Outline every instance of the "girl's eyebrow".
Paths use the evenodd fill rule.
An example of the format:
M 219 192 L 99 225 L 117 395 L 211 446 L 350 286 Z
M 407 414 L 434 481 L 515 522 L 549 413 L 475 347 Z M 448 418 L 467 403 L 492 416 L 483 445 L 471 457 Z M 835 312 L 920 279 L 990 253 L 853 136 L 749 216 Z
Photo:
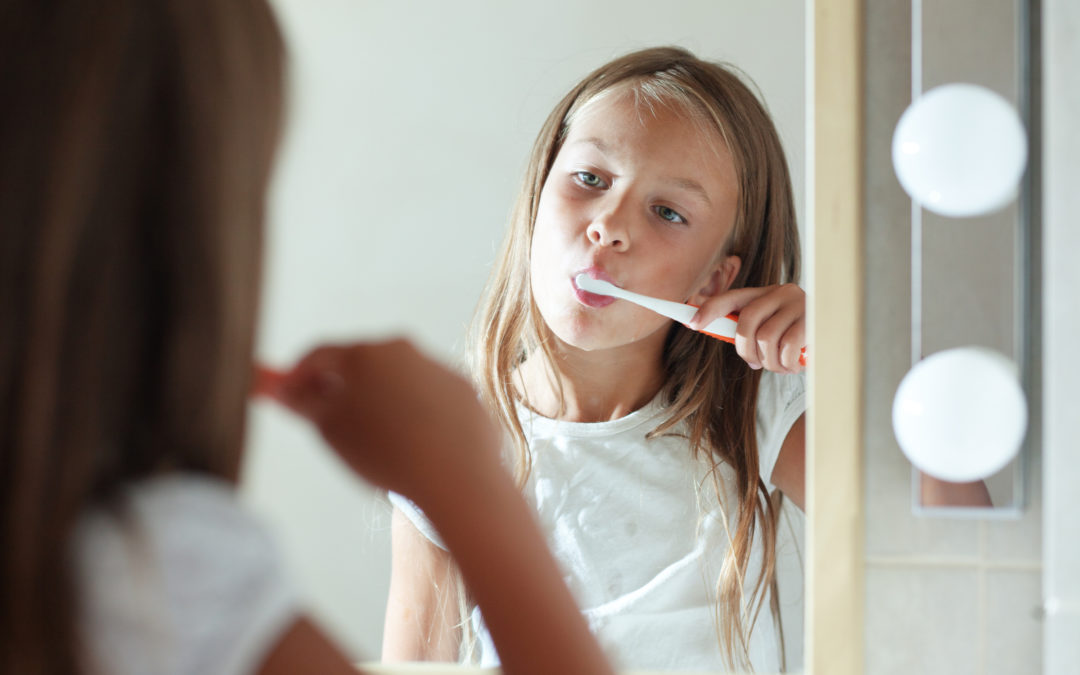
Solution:
M 712 203 L 705 189 L 699 182 L 689 178 L 681 177 L 665 178 L 665 182 L 676 188 L 685 190 L 700 195 L 707 205 L 711 207 Z M 610 147 L 599 137 L 592 136 L 575 140 L 570 145 L 590 145 L 594 147 L 603 154 L 610 155 Z
M 688 178 L 674 177 L 665 181 L 677 188 L 692 192 L 700 195 L 708 206 L 712 206 L 711 201 L 704 187 L 697 181 Z
M 597 137 L 588 137 L 574 141 L 572 145 L 584 144 L 591 145 L 597 148 L 602 154 L 609 154 L 610 150 L 609 146 L 601 139 Z

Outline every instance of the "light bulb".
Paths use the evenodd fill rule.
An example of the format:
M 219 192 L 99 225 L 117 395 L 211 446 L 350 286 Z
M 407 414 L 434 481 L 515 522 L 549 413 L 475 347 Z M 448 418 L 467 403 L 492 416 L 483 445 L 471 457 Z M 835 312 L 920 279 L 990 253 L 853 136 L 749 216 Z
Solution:
M 982 86 L 958 83 L 940 86 L 927 92 L 914 101 L 901 116 L 893 136 L 892 155 L 895 172 L 902 186 L 910 196 L 928 210 L 950 217 L 967 217 L 985 214 L 999 209 L 1015 199 L 1027 159 L 1027 140 L 1023 124 L 1013 106 L 998 94 Z
M 1027 428 L 1027 406 L 1014 363 L 1000 353 L 981 347 L 965 347 L 938 352 L 917 363 L 903 379 L 895 395 L 892 414 L 894 431 L 901 448 L 912 464 L 925 473 L 942 480 L 952 482 L 967 482 L 985 478 L 1004 468 L 1020 449 Z

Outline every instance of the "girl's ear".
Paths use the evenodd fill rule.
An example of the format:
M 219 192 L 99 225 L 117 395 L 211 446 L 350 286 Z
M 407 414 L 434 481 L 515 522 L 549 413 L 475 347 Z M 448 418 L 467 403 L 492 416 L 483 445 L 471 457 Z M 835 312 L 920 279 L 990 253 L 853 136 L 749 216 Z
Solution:
M 727 291 L 731 286 L 741 268 L 741 257 L 734 255 L 723 258 L 714 265 L 704 285 L 688 300 L 689 304 L 700 306 L 708 299 Z

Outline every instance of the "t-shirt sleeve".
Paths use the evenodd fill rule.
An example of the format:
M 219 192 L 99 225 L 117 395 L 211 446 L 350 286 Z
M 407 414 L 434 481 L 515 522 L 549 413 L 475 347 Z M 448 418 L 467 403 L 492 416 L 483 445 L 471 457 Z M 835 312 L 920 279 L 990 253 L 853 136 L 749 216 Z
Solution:
M 393 506 L 403 513 L 424 537 L 443 550 L 448 550 L 432 523 L 418 506 L 406 497 L 398 493 L 389 492 L 389 500 Z
M 792 426 L 806 410 L 806 396 L 805 375 L 786 375 L 765 371 L 762 375 L 759 387 L 756 418 L 756 438 L 758 443 L 760 476 L 770 490 L 776 487 L 771 482 L 772 473 L 782 445 Z
M 152 487 L 138 490 L 118 514 L 99 512 L 83 519 L 75 535 L 81 628 L 92 662 L 89 672 L 130 673 L 203 673 L 244 674 L 255 672 L 299 614 L 297 595 L 269 533 L 248 513 L 241 509 L 231 489 L 202 478 L 193 480 L 152 481 Z

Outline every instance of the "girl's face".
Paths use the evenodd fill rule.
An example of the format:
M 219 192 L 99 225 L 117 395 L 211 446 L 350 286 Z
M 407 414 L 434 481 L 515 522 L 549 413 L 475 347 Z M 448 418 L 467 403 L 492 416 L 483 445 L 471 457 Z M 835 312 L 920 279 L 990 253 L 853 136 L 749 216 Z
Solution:
M 582 272 L 638 293 L 699 305 L 703 298 L 726 290 L 740 267 L 736 256 L 719 256 L 734 224 L 737 195 L 736 175 L 730 154 L 717 135 L 704 135 L 697 125 L 665 106 L 638 107 L 630 94 L 615 94 L 599 99 L 582 109 L 570 128 L 542 190 L 531 245 L 531 283 L 533 296 L 548 327 L 562 343 L 585 350 L 608 349 L 647 340 L 660 346 L 672 321 L 628 302 L 587 293 L 577 288 L 573 279 Z

